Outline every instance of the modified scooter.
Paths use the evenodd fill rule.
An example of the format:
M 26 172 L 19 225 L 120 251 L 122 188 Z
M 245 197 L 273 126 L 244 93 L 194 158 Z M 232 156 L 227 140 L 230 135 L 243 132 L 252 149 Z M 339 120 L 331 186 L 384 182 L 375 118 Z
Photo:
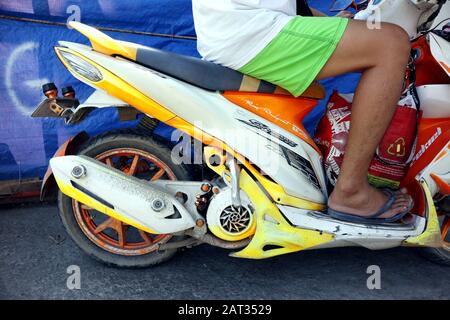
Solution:
M 42 186 L 42 198 L 56 188 L 61 219 L 70 236 L 86 253 L 107 264 L 123 267 L 147 267 L 168 260 L 179 249 L 204 244 L 230 249 L 233 257 L 261 259 L 303 250 L 348 246 L 360 246 L 371 249 L 384 249 L 402 246 L 423 247 L 428 258 L 441 263 L 450 264 L 450 202 L 450 114 L 449 41 L 446 26 L 450 5 L 442 1 L 406 1 L 415 14 L 408 17 L 403 9 L 385 5 L 394 1 L 371 1 L 364 15 L 368 20 L 373 12 L 403 26 L 410 32 L 415 50 L 416 82 L 422 113 L 418 127 L 416 148 L 403 183 L 417 205 L 403 222 L 369 225 L 339 221 L 326 214 L 326 207 L 329 185 L 324 168 L 322 152 L 301 122 L 325 95 L 323 88 L 315 82 L 299 99 L 271 84 L 212 63 L 127 42 L 115 40 L 94 28 L 77 22 L 69 22 L 72 27 L 89 38 L 91 46 L 61 41 L 55 48 L 56 55 L 74 77 L 96 89 L 95 93 L 82 104 L 78 101 L 70 89 L 60 98 L 54 85 L 47 85 L 44 90 L 47 97 L 34 112 L 33 117 L 61 117 L 69 124 L 79 123 L 94 108 L 117 107 L 120 113 L 140 118 L 140 125 L 134 130 L 109 132 L 92 138 L 83 132 L 63 144 L 52 159 Z M 164 141 L 155 134 L 154 128 L 161 123 L 176 129 L 172 142 Z

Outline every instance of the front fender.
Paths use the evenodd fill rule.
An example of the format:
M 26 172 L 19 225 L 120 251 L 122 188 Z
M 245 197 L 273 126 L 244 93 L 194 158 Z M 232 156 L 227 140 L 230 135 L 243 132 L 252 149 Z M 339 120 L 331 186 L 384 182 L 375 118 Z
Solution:
M 436 207 L 429 187 L 424 179 L 419 181 L 423 194 L 424 202 L 423 213 L 423 217 L 427 219 L 422 233 L 414 237 L 410 237 L 404 241 L 404 244 L 408 246 L 428 247 L 441 248 L 443 243 L 441 239 L 441 230 Z
M 76 154 L 82 144 L 87 141 L 90 137 L 84 130 L 69 139 L 64 143 L 60 146 L 52 158 L 59 157 L 68 155 L 72 155 Z M 48 196 L 52 191 L 56 190 L 57 185 L 54 177 L 53 172 L 49 165 L 48 168 L 44 176 L 41 187 L 40 196 L 40 200 L 42 201 L 46 200 Z

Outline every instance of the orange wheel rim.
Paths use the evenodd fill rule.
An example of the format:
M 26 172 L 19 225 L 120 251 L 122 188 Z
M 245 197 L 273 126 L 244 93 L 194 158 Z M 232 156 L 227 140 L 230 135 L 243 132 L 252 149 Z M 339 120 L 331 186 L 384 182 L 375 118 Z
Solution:
M 85 235 L 98 246 L 105 250 L 116 254 L 128 256 L 137 256 L 146 254 L 154 251 L 158 249 L 160 244 L 165 243 L 170 240 L 172 236 L 167 234 L 150 234 L 122 222 L 92 209 L 73 199 L 72 205 L 77 223 Z M 172 170 L 162 161 L 150 153 L 140 150 L 132 148 L 118 148 L 104 152 L 94 158 L 125 173 L 144 180 L 153 181 L 161 179 L 172 180 L 176 180 L 176 177 Z

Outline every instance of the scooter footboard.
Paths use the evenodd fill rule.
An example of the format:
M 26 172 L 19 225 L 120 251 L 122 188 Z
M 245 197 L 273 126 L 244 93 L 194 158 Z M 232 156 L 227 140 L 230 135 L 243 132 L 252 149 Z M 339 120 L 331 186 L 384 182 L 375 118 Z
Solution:
M 135 178 L 93 159 L 83 156 L 66 156 L 51 159 L 50 164 L 59 188 L 61 192 L 91 208 L 124 222 L 137 228 L 153 234 L 172 234 L 195 227 L 195 220 L 186 208 L 172 195 L 157 184 Z

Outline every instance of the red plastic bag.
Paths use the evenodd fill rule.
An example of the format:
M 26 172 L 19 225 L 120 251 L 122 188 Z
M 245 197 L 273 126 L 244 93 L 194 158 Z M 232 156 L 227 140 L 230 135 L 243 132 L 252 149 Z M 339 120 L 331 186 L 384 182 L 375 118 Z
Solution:
M 395 114 L 389 127 L 377 149 L 376 153 L 369 169 L 369 182 L 378 187 L 383 187 L 398 188 L 407 171 L 415 146 L 417 131 L 419 108 L 419 104 L 413 84 L 411 84 L 401 97 Z M 331 184 L 335 186 L 344 156 L 350 128 L 351 112 L 351 97 L 339 94 L 335 91 L 330 98 L 327 108 L 327 112 L 320 122 L 316 132 L 316 141 L 324 156 L 324 164 L 327 176 Z

